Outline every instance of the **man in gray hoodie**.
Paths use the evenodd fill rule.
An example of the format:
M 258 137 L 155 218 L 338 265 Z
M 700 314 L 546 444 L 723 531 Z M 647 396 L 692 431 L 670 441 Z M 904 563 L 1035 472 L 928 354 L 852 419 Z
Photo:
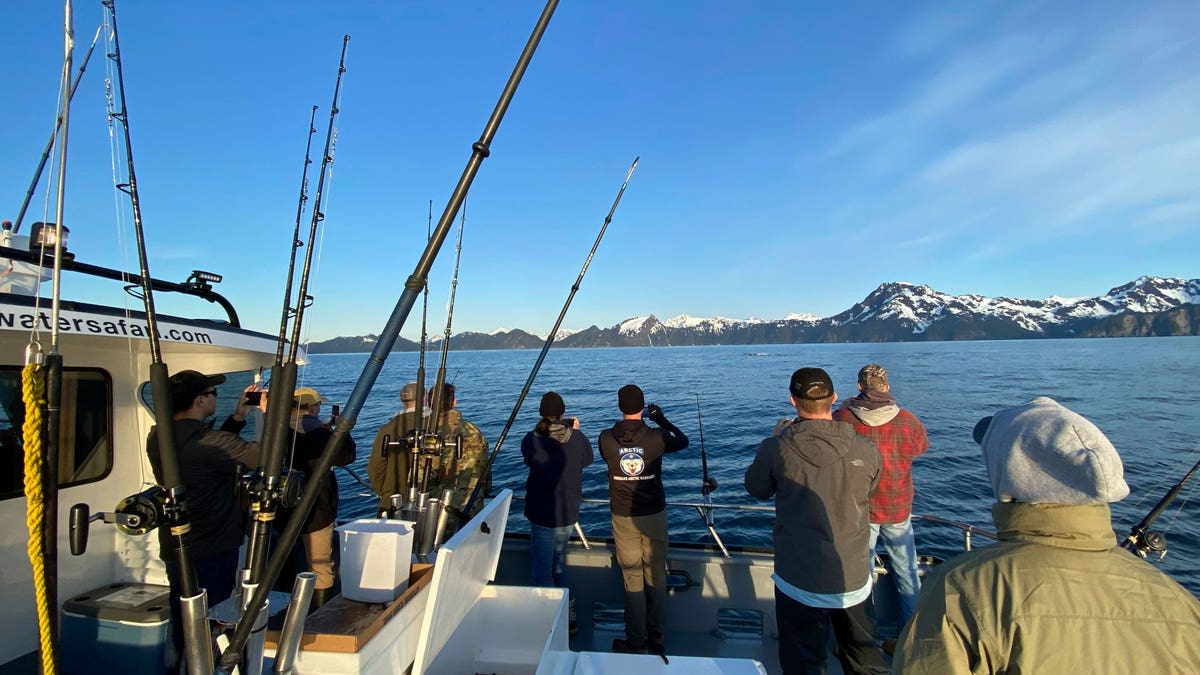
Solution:
M 778 627 L 780 665 L 784 673 L 825 673 L 830 628 L 834 632 L 844 673 L 887 673 L 887 667 L 874 642 L 874 619 L 870 596 L 872 584 L 867 547 L 870 533 L 869 498 L 880 480 L 881 456 L 871 441 L 855 433 L 851 426 L 832 420 L 832 406 L 837 397 L 828 373 L 819 368 L 802 368 L 794 372 L 789 385 L 790 399 L 799 417 L 777 423 L 774 436 L 763 440 L 745 476 L 746 492 L 759 499 L 775 498 L 776 514 L 774 529 L 776 618 Z

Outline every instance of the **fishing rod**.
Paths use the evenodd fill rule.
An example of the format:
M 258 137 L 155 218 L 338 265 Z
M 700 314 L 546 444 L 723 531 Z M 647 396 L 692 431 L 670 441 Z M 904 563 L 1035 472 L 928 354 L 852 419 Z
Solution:
M 27 209 L 39 183 L 46 164 L 54 146 L 59 129 L 65 124 L 61 113 L 56 119 L 55 126 L 46 144 L 15 221 L 12 232 L 14 235 L 18 233 Z M 87 67 L 95 47 L 104 28 L 104 23 L 98 29 L 73 81 L 70 85 L 70 90 L 66 97 L 67 107 L 73 99 L 82 77 Z
M 435 380 L 435 384 L 431 397 L 431 418 L 434 428 L 440 430 L 440 424 L 443 408 L 451 403 L 444 400 L 444 391 L 446 380 L 446 367 L 452 328 L 452 323 L 462 246 L 466 209 L 464 204 L 462 210 L 458 236 L 456 244 L 456 251 L 455 264 L 451 281 L 451 287 L 447 310 L 447 319 L 443 334 L 439 366 Z
M 283 349 L 287 332 L 288 320 L 291 315 L 291 296 L 297 248 L 304 246 L 304 241 L 299 238 L 300 229 L 304 207 L 308 199 L 307 190 L 308 186 L 307 171 L 312 162 L 311 157 L 311 141 L 316 131 L 315 124 L 315 116 L 318 106 L 314 105 L 311 112 L 300 190 L 287 274 L 282 314 L 277 344 L 275 361 L 276 365 L 281 365 L 283 361 Z
M 1184 486 L 1200 468 L 1200 462 L 1196 463 L 1164 496 L 1137 525 L 1133 527 L 1123 543 L 1122 547 L 1144 558 L 1151 552 L 1157 553 L 1160 559 L 1165 556 L 1167 549 L 1167 542 L 1165 536 L 1149 529 L 1167 507 L 1172 503 Z
M 421 338 L 417 376 L 416 402 L 422 413 L 425 403 L 425 360 L 428 336 L 427 331 L 427 319 L 429 290 L 427 278 L 423 288 L 423 296 Z M 429 199 L 427 226 L 427 244 L 432 234 L 432 210 L 433 200 Z M 423 414 L 417 416 L 416 427 L 423 430 Z
M 28 505 L 27 523 L 29 536 L 27 551 L 31 566 L 38 623 L 40 665 L 43 673 L 57 673 L 59 659 L 56 641 L 58 634 L 58 498 L 59 434 L 61 419 L 62 359 L 58 344 L 59 334 L 58 318 L 61 305 L 61 280 L 65 207 L 66 162 L 70 104 L 74 88 L 70 85 L 74 50 L 73 7 L 68 1 L 64 7 L 64 58 L 62 67 L 60 108 L 51 142 L 58 145 L 58 178 L 54 229 L 50 230 L 45 224 L 36 236 L 40 241 L 40 262 L 44 260 L 46 246 L 53 246 L 51 309 L 51 339 L 49 352 L 43 356 L 36 326 L 26 350 L 22 381 L 23 400 L 29 413 L 24 429 L 24 490 Z M 46 160 L 44 155 L 38 174 Z
M 173 425 L 173 414 L 168 369 L 162 357 L 140 204 L 124 86 L 115 0 L 102 0 L 108 10 L 112 48 L 108 55 L 115 70 L 121 110 L 110 113 L 110 118 L 119 123 L 124 141 L 128 182 L 115 186 L 130 196 L 141 280 L 141 292 L 144 304 L 151 361 L 149 371 L 162 482 L 166 493 L 158 495 L 163 515 L 179 570 L 179 588 L 184 624 L 185 654 L 188 672 L 207 673 L 213 668 L 207 619 L 207 595 L 198 585 L 190 538 L 191 528 L 185 487 L 183 482 Z
M 245 583 L 258 584 L 267 563 L 272 525 L 277 512 L 282 491 L 282 468 L 285 442 L 292 409 L 292 399 L 297 379 L 297 359 L 312 263 L 313 250 L 318 226 L 323 219 L 322 202 L 325 181 L 334 158 L 331 146 L 334 138 L 342 80 L 346 69 L 345 63 L 350 35 L 344 35 L 326 135 L 322 161 L 307 240 L 307 246 L 301 271 L 290 344 L 286 359 L 273 365 L 265 420 L 260 471 L 251 492 L 253 526 L 245 558 Z M 285 315 L 291 296 L 284 301 Z M 315 485 L 320 483 L 319 478 L 308 481 Z M 278 353 L 282 355 L 282 345 L 277 345 Z
M 500 435 L 480 475 L 487 475 L 511 428 L 545 358 L 556 337 L 571 303 L 580 286 L 588 268 L 612 219 L 630 179 L 640 159 L 639 155 L 633 161 L 593 244 L 571 289 L 553 327 L 543 345 L 540 353 Z M 463 513 L 470 513 L 473 505 L 480 496 L 480 490 L 483 484 L 482 479 L 475 487 L 463 509 Z
M 490 145 L 556 8 L 559 0 L 548 0 L 521 54 L 479 139 L 472 146 L 472 153 L 439 221 L 391 313 L 333 431 L 332 435 L 313 472 L 319 475 L 331 468 L 333 459 L 354 426 L 357 418 L 426 280 L 429 271 L 482 162 L 490 155 Z M 318 494 L 318 481 L 310 481 L 305 487 L 292 517 L 280 535 L 278 545 L 270 558 L 263 580 L 255 590 L 241 622 L 237 626 L 219 663 L 219 673 L 232 673 L 238 662 L 240 653 L 247 641 L 258 613 L 298 537 L 303 521 L 315 502 Z
M 718 488 L 717 480 L 709 475 L 708 470 L 702 423 L 702 418 L 699 393 L 696 397 L 697 412 L 702 468 L 702 482 L 701 491 L 703 506 L 696 507 L 708 530 L 722 552 L 724 558 L 729 558 L 730 554 L 716 531 L 714 523 L 711 493 Z
M 409 495 L 416 494 L 416 503 L 408 506 L 414 512 L 416 543 L 414 552 L 423 559 L 439 544 L 439 540 L 447 525 L 454 498 L 454 479 L 463 450 L 463 439 L 456 429 L 442 428 L 442 413 L 453 405 L 453 401 L 445 401 L 446 383 L 446 365 L 448 356 L 465 224 L 466 206 L 464 202 L 461 211 L 454 266 L 447 309 L 447 318 L 442 341 L 439 367 L 431 395 L 430 430 L 415 435 L 413 482 L 408 488 Z M 438 459 L 436 487 L 442 488 L 436 497 L 430 493 L 433 459 Z M 423 460 L 419 491 L 415 489 L 418 463 Z M 451 449 L 451 460 L 448 467 L 444 457 L 447 449 Z M 446 425 L 450 421 L 447 414 Z

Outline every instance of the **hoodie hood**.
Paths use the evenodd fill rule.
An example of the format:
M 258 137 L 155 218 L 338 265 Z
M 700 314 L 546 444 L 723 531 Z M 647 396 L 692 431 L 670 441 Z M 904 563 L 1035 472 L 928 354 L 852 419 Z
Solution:
M 896 417 L 900 409 L 896 403 L 895 398 L 888 392 L 883 392 L 873 389 L 867 389 L 849 400 L 845 406 L 865 425 L 874 427 L 886 424 Z
M 561 444 L 565 444 L 573 432 L 573 425 L 563 420 L 551 420 L 547 434 L 547 436 Z
M 830 420 L 801 418 L 784 429 L 779 438 L 781 446 L 786 450 L 797 454 L 808 462 L 818 467 L 829 466 L 842 459 L 849 449 L 846 439 L 857 436 L 852 426 L 841 422 Z

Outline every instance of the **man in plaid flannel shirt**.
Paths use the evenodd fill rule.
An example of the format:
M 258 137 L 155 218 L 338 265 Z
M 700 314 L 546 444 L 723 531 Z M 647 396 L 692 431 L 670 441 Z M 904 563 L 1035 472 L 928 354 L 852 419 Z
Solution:
M 873 551 L 881 535 L 890 561 L 901 604 L 901 628 L 914 613 L 920 588 L 914 534 L 911 522 L 912 503 L 914 490 L 911 474 L 912 461 L 927 450 L 929 445 L 925 427 L 913 414 L 900 408 L 891 394 L 886 369 L 873 363 L 863 367 L 858 374 L 859 393 L 834 412 L 834 420 L 851 423 L 859 434 L 869 438 L 879 449 L 882 459 L 882 473 L 878 487 L 870 500 L 871 533 L 869 550 Z

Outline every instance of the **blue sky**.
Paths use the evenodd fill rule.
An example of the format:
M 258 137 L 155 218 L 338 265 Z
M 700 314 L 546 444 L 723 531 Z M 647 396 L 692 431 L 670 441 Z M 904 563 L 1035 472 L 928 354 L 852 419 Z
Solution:
M 453 331 L 551 328 L 632 160 L 642 158 L 563 326 L 578 329 L 644 314 L 776 318 L 793 313 L 836 314 L 888 280 L 924 283 L 944 292 L 1029 297 L 1098 295 L 1141 274 L 1195 278 L 1200 269 L 1200 6 L 1193 2 L 746 3 L 741 2 L 562 2 L 469 193 Z M 351 34 L 332 175 L 328 182 L 308 337 L 379 333 L 424 245 L 428 201 L 439 217 L 543 5 L 539 2 L 117 2 L 137 175 L 153 275 L 180 282 L 195 268 L 216 271 L 248 327 L 277 332 L 309 115 L 318 106 L 309 196 L 314 195 L 342 36 Z M 0 5 L 5 102 L 0 134 L 0 217 L 13 220 L 53 121 L 62 55 L 61 6 L 51 0 L 11 0 Z M 95 56 L 70 112 L 67 218 L 73 251 L 91 263 L 136 269 L 131 224 L 117 225 L 104 106 L 105 59 Z M 454 230 L 431 273 L 430 333 L 441 334 L 454 259 Z M 104 17 L 98 0 L 74 4 L 78 63 Z M 26 222 L 42 219 L 46 179 Z M 420 303 L 402 334 L 419 334 Z M 86 293 L 70 274 L 63 281 L 67 295 Z M 177 304 L 160 294 L 158 308 L 171 312 Z

